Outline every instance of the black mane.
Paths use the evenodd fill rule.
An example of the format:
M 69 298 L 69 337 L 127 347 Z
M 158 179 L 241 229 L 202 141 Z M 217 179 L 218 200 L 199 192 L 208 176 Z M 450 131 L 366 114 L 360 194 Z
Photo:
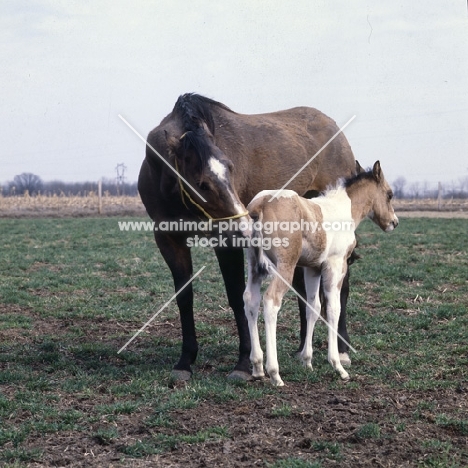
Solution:
M 204 123 L 213 137 L 215 133 L 215 124 L 211 107 L 215 106 L 227 111 L 234 112 L 223 104 L 195 93 L 187 93 L 179 97 L 174 107 L 173 112 L 181 119 L 183 127 L 182 132 L 182 139 L 183 147 L 186 152 L 191 146 L 199 157 L 201 168 L 205 168 L 210 152 L 210 140 L 204 127 Z
M 187 93 L 179 97 L 175 105 L 173 112 L 177 113 L 182 120 L 185 132 L 190 131 L 195 131 L 201 127 L 206 124 L 210 132 L 214 135 L 215 131 L 215 125 L 211 108 L 211 106 L 215 106 L 227 111 L 234 112 L 226 106 L 226 105 L 203 96 L 193 93 Z
M 362 172 L 345 180 L 344 182 L 344 186 L 345 188 L 349 187 L 355 183 L 360 181 L 363 180 L 371 180 L 374 178 L 372 169 L 369 169 L 364 172 Z

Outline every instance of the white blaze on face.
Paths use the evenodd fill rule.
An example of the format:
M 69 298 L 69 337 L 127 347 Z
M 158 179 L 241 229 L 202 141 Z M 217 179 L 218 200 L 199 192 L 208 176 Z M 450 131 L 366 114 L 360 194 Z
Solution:
M 210 169 L 221 181 L 226 182 L 226 167 L 218 160 L 212 157 L 209 160 L 209 165 Z
M 226 190 L 230 197 L 236 214 L 240 214 L 245 212 L 245 209 L 238 199 L 234 194 L 230 187 L 226 174 L 226 169 L 225 165 L 215 158 L 211 157 L 208 162 L 209 167 L 210 169 L 224 185 Z

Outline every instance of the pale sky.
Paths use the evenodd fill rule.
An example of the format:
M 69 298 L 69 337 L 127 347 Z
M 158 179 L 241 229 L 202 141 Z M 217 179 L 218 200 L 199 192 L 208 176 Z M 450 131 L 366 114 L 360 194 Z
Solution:
M 466 0 L 310 0 L 288 1 L 267 0 L 211 1 L 205 0 L 121 1 L 0 0 L 0 183 L 10 180 L 17 174 L 30 171 L 45 180 L 96 181 L 101 177 L 114 178 L 117 163 L 126 164 L 126 181 L 136 181 L 144 153 L 144 145 L 117 116 L 121 114 L 144 136 L 170 112 L 179 95 L 193 91 L 220 101 L 240 113 L 259 113 L 305 105 L 321 109 L 341 126 L 356 114 L 345 133 L 361 166 L 371 166 L 378 158 L 389 181 L 403 175 L 408 181 L 455 181 L 468 176 L 468 16 Z

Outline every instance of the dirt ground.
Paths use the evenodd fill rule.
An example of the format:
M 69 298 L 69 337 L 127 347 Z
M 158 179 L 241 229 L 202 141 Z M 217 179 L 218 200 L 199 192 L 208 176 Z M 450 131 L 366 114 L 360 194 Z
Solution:
M 101 423 L 96 423 L 86 431 L 64 431 L 43 435 L 30 435 L 22 446 L 27 449 L 40 448 L 43 453 L 40 461 L 27 464 L 33 467 L 55 466 L 86 467 L 90 466 L 115 467 L 265 467 L 287 457 L 320 462 L 321 467 L 343 466 L 356 467 L 468 466 L 468 437 L 454 427 L 438 425 L 433 410 L 421 410 L 419 403 L 425 401 L 439 413 L 449 413 L 456 407 L 468 412 L 468 388 L 462 388 L 433 391 L 396 390 L 373 384 L 362 375 L 352 379 L 359 382 L 359 388 L 354 388 L 344 383 L 332 391 L 321 384 L 294 383 L 288 382 L 286 386 L 260 398 L 241 401 L 223 402 L 203 401 L 194 408 L 173 410 L 170 415 L 175 424 L 168 427 L 149 428 L 144 421 L 148 415 L 145 410 L 119 416 L 115 424 L 120 436 L 117 440 L 105 443 L 94 436 Z M 190 435 L 211 427 L 226 427 L 229 436 L 201 443 L 187 444 L 178 443 L 162 454 L 123 459 L 122 445 L 131 445 L 161 433 L 170 436 Z M 30 311 L 14 306 L 1 306 L 1 313 L 20 313 L 31 318 L 34 325 L 29 331 L 17 330 L 0 331 L 0 339 L 21 343 L 33 342 L 45 335 L 67 333 L 68 327 L 80 325 L 51 318 L 42 319 Z M 63 392 L 57 409 L 73 408 L 91 414 L 95 405 L 110 403 L 115 398 L 104 391 L 93 396 L 92 402 Z M 97 329 L 81 339 L 88 342 L 114 336 L 122 330 L 122 325 L 114 320 L 101 320 Z M 423 463 L 431 457 L 443 458 L 443 444 L 459 454 L 458 465 Z M 158 334 L 171 338 L 178 338 L 180 331 L 177 326 L 164 322 L 158 325 Z M 358 430 L 371 421 L 378 423 L 380 434 L 376 437 L 362 435 Z M 203 378 L 216 371 L 209 366 L 196 366 L 196 372 Z M 13 397 L 17 388 L 13 385 L 2 385 L 2 394 Z M 291 410 L 286 416 L 274 410 L 285 405 Z M 269 385 L 269 381 L 258 381 L 247 384 L 254 387 Z M 184 384 L 168 384 L 168 388 L 175 392 Z M 20 422 L 28 414 L 13 414 L 12 418 Z M 431 441 L 439 441 L 442 446 L 431 446 Z
M 397 216 L 401 218 L 419 218 L 423 217 L 430 218 L 457 219 L 468 219 L 468 211 L 400 211 L 396 210 Z
M 181 444 L 161 455 L 155 455 L 142 459 L 127 460 L 121 464 L 122 455 L 114 444 L 100 445 L 96 440 L 81 433 L 59 434 L 38 442 L 46 454 L 42 463 L 33 466 L 84 466 L 227 467 L 265 466 L 287 456 L 311 461 L 320 459 L 322 466 L 379 467 L 420 466 L 428 456 L 439 451 L 422 446 L 421 440 L 443 440 L 451 443 L 457 451 L 468 453 L 466 437 L 462 437 L 449 430 L 442 430 L 433 424 L 434 415 L 427 411 L 421 420 L 406 424 L 403 431 L 398 432 L 396 425 L 388 421 L 390 414 L 400 420 L 411 420 L 420 400 L 432 401 L 440 410 L 461 404 L 466 395 L 449 392 L 425 393 L 383 391 L 380 387 L 363 385 L 359 390 L 324 391 L 319 384 L 308 388 L 301 384 L 289 384 L 276 395 L 242 403 L 216 404 L 206 401 L 193 409 L 173 412 L 172 416 L 185 433 L 190 434 L 208 427 L 226 426 L 231 437 L 216 441 L 194 444 Z M 119 422 L 119 431 L 126 434 L 125 441 L 130 444 L 150 436 L 152 432 L 141 423 L 142 415 L 134 414 Z M 379 439 L 359 438 L 356 430 L 371 419 L 379 421 L 381 435 Z M 271 409 L 286 400 L 293 407 L 292 414 L 285 418 L 272 416 Z M 321 449 L 320 442 L 340 445 L 340 455 L 336 460 L 327 448 Z M 458 466 L 467 466 L 468 458 L 466 454 L 463 464 Z

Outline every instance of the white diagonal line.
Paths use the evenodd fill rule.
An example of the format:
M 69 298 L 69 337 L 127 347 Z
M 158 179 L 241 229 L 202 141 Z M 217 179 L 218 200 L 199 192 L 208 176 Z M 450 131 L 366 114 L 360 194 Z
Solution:
M 154 149 L 127 120 L 118 113 L 119 118 L 143 141 L 173 172 L 182 180 L 184 181 L 186 185 L 190 187 L 198 196 L 204 203 L 207 200 L 201 195 L 198 192 L 184 177 L 177 172 L 175 168 L 170 165 L 160 154 L 155 148 Z
M 269 202 L 270 202 L 278 196 L 280 192 L 284 190 L 290 183 L 294 179 L 325 149 L 349 124 L 353 121 L 356 116 L 355 114 L 351 119 L 338 130 L 338 132 L 331 137 L 315 154 L 315 155 L 306 162 L 279 190 L 278 189 L 275 193 L 270 199 Z
M 187 287 L 206 267 L 205 265 L 182 286 L 154 315 L 137 331 L 134 335 L 117 353 L 118 354 L 122 352 L 145 328 L 173 301 L 181 291 Z
M 319 319 L 323 321 L 331 331 L 333 331 L 354 353 L 358 352 L 337 332 L 331 326 L 320 314 L 316 312 L 306 300 L 297 292 L 293 286 L 289 284 L 277 270 L 270 264 L 270 270 L 272 270 L 276 276 L 278 276 L 289 288 L 292 291 L 296 294 L 299 299 L 303 301 L 306 305 L 310 309 L 317 315 Z

